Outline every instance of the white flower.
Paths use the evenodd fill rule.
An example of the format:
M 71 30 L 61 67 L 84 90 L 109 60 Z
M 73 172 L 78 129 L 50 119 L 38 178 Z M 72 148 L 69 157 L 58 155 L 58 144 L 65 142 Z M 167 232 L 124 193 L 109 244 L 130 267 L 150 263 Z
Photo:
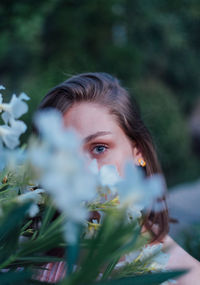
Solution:
M 29 217 L 33 218 L 34 217 L 38 214 L 40 210 L 37 204 L 32 204 L 29 209 L 28 211 Z
M 134 204 L 130 205 L 128 208 L 127 206 L 127 210 L 126 212 L 128 220 L 130 221 L 138 219 L 142 216 L 142 212 L 143 208 L 141 205 L 137 205 Z
M 126 264 L 130 264 L 134 262 L 139 255 L 140 253 L 140 251 L 138 250 L 134 251 L 133 251 L 129 253 L 124 256 L 124 260 L 117 263 L 115 267 L 117 269 L 122 267 L 126 265 Z
M 99 184 L 102 186 L 113 186 L 117 183 L 122 180 L 115 166 L 113 165 L 103 165 L 99 170 L 98 167 L 97 160 L 95 159 L 93 159 L 90 164 L 89 167 L 92 173 L 96 174 L 98 176 Z
M 49 109 L 42 112 L 38 112 L 35 117 L 35 122 L 42 138 L 46 141 L 53 147 L 56 147 L 64 149 L 69 148 L 75 150 L 76 148 L 76 150 L 80 147 L 80 143 L 78 137 L 78 135 L 72 130 L 70 130 L 66 131 L 66 127 L 64 126 L 63 119 L 61 113 L 54 109 Z
M 25 165 L 26 161 L 26 151 L 24 149 L 20 148 L 15 148 L 17 149 L 11 150 L 5 149 L 4 152 L 5 162 L 6 160 L 6 166 L 9 171 L 16 172 L 16 168 L 20 165 Z
M 138 249 L 137 251 L 133 251 L 128 254 L 125 255 L 125 261 L 124 262 L 129 264 L 133 262 L 138 256 L 140 252 L 139 251 Z
M 36 189 L 36 190 L 28 192 L 24 194 L 20 195 L 17 197 L 17 201 L 21 202 L 22 203 L 29 201 L 30 201 L 34 202 L 31 204 L 29 210 L 28 208 L 28 213 L 30 217 L 33 217 L 37 215 L 38 212 L 39 214 L 39 208 L 37 204 L 40 204 L 38 203 L 42 202 L 42 196 L 39 194 L 46 192 L 42 189 Z
M 39 129 L 42 140 L 40 143 L 36 141 L 32 143 L 28 151 L 28 155 L 33 165 L 38 171 L 38 182 L 43 188 L 49 192 L 58 208 L 66 216 L 65 235 L 67 242 L 72 243 L 76 242 L 77 234 L 78 224 L 83 223 L 88 216 L 88 212 L 85 205 L 86 202 L 94 198 L 96 186 L 96 180 L 86 167 L 86 161 L 81 157 L 79 148 L 80 143 L 74 133 L 64 128 L 62 118 L 60 113 L 54 110 L 47 110 L 37 115 L 36 120 L 37 128 Z
M 105 165 L 103 166 L 102 166 L 99 172 L 99 176 L 101 185 L 104 186 L 113 186 L 117 183 L 123 179 L 120 177 L 118 172 L 115 166 L 113 165 Z
M 27 193 L 20 195 L 17 197 L 17 200 L 21 202 L 25 202 L 30 200 L 35 202 L 36 203 L 40 203 L 42 200 L 42 196 L 39 194 L 44 193 L 45 193 L 45 190 L 43 189 L 35 189 L 37 190 L 27 192 Z
M 162 243 L 158 244 L 145 246 L 142 249 L 130 252 L 130 253 L 125 255 L 125 260 L 117 264 L 116 268 L 122 267 L 122 266 L 140 261 L 143 265 L 144 263 L 146 268 L 147 269 L 153 272 L 154 271 L 162 271 L 166 270 L 166 268 L 169 258 L 169 254 L 164 253 L 162 250 L 163 247 Z
M 115 186 L 118 182 L 122 180 L 115 166 L 113 165 L 103 165 L 99 170 L 96 159 L 93 159 L 89 166 L 90 171 L 95 174 L 97 178 L 98 188 L 98 192 L 96 198 L 94 199 L 99 201 L 98 202 L 102 203 L 106 201 L 109 201 L 113 199 L 117 196 L 117 190 Z
M 91 172 L 92 173 L 96 175 L 100 174 L 99 173 L 99 171 L 97 161 L 96 159 L 92 159 L 92 160 L 89 164 L 88 168 Z M 88 158 L 89 160 L 89 155 Z
M 118 206 L 126 208 L 126 212 L 128 221 L 136 220 L 142 216 L 142 210 L 152 205 L 150 204 L 157 198 L 161 196 L 163 189 L 164 183 L 163 179 L 161 175 L 154 175 L 148 178 L 146 178 L 141 170 L 136 167 L 132 162 L 128 162 L 125 167 L 125 178 L 120 177 L 119 173 L 114 165 L 105 165 L 98 170 L 98 168 L 96 160 L 93 160 L 90 165 L 90 169 L 98 176 L 98 183 L 100 194 L 101 195 L 96 198 L 100 198 L 100 202 L 109 201 L 113 199 L 118 195 L 120 204 Z M 158 205 L 156 210 L 162 210 L 157 208 L 160 206 Z
M 153 271 L 165 269 L 169 258 L 169 254 L 162 252 L 162 247 L 163 247 L 162 243 L 158 243 L 160 244 L 150 245 L 149 245 L 143 248 L 142 252 L 140 253 L 139 258 L 141 262 L 145 262 L 145 261 L 149 260 L 149 269 Z
M 151 176 L 150 178 L 146 178 L 139 168 L 137 168 L 132 162 L 128 162 L 125 167 L 125 177 L 121 178 L 115 166 L 111 165 L 105 165 L 98 171 L 97 165 L 96 161 L 92 161 L 91 166 L 93 172 L 98 174 L 98 180 L 100 192 L 101 199 L 100 200 L 101 203 L 114 199 L 118 194 L 120 203 L 118 207 L 122 207 L 126 208 L 127 220 L 130 221 L 138 219 L 142 216 L 142 210 L 152 205 L 150 204 L 157 198 L 161 196 L 163 190 L 164 182 L 162 176 L 158 175 Z
M 13 95 L 10 102 L 8 103 L 4 103 L 0 102 L 0 111 L 4 111 L 3 115 L 2 113 L 2 118 L 6 125 L 12 119 L 17 119 L 28 111 L 28 105 L 22 100 L 29 100 L 29 98 L 25 93 L 21 93 L 19 97 L 15 97 L 17 96 L 14 94 Z
M 2 148 L 3 142 L 8 148 L 13 149 L 19 145 L 20 141 L 19 140 L 20 135 L 26 131 L 26 126 L 24 122 L 17 120 L 11 120 L 11 126 L 5 125 L 0 126 L 0 148 Z
M 1 105 L 3 100 L 2 95 L 0 92 L 0 107 Z M 1 108 L 0 111 L 1 113 Z
M 0 85 L 0 90 L 5 90 L 6 88 L 2 85 Z
M 153 201 L 157 198 L 162 196 L 164 187 L 164 181 L 162 176 L 157 174 L 146 178 L 140 169 L 139 169 L 132 163 L 127 163 L 125 167 L 125 179 L 120 182 L 116 185 L 119 196 L 120 204 L 129 207 L 131 213 L 131 208 L 135 209 L 136 211 L 140 211 L 150 206 Z

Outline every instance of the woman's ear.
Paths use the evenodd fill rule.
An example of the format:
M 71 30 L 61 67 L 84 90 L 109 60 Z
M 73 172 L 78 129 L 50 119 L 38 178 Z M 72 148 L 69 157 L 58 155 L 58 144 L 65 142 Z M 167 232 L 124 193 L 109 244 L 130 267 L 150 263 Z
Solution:
M 139 166 L 145 166 L 146 164 L 142 154 L 136 143 L 134 143 L 132 150 L 133 155 L 134 163 Z

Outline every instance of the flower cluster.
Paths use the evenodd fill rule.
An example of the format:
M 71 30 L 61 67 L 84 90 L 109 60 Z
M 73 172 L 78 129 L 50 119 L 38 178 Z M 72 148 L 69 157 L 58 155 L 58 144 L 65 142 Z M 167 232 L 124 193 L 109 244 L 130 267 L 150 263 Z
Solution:
M 90 173 L 86 166 L 86 162 L 80 154 L 80 145 L 75 133 L 64 128 L 61 115 L 60 113 L 54 110 L 48 110 L 37 115 L 36 120 L 36 126 L 38 127 L 41 138 L 41 141 L 37 140 L 30 144 L 28 151 L 28 156 L 33 166 L 37 169 L 38 175 L 38 182 L 52 197 L 58 208 L 66 217 L 65 231 L 67 242 L 72 243 L 76 242 L 77 234 L 77 225 L 84 222 L 88 217 L 88 211 L 84 204 L 88 201 L 90 201 L 95 197 L 96 180 L 95 176 Z
M 120 177 L 114 165 L 104 165 L 99 171 L 95 160 L 91 162 L 81 153 L 81 143 L 74 131 L 67 129 L 64 125 L 61 114 L 55 110 L 45 110 L 35 115 L 35 124 L 38 130 L 38 136 L 32 136 L 25 149 L 16 148 L 19 144 L 19 137 L 26 129 L 26 125 L 18 119 L 29 109 L 26 103 L 28 96 L 23 93 L 18 97 L 14 94 L 9 103 L 3 103 L 2 94 L 0 94 L 0 112 L 4 125 L 0 125 L 0 232 L 8 234 L 0 239 L 0 270 L 9 267 L 17 266 L 21 267 L 20 261 L 24 262 L 33 267 L 36 261 L 40 263 L 48 261 L 48 257 L 41 255 L 46 251 L 64 244 L 69 251 L 67 261 L 67 266 L 72 268 L 71 273 L 74 277 L 66 276 L 66 284 L 94 284 L 102 274 L 102 279 L 112 278 L 112 274 L 119 278 L 164 270 L 167 260 L 167 255 L 163 253 L 161 244 L 150 246 L 141 233 L 140 221 L 143 212 L 154 203 L 157 199 L 163 195 L 164 181 L 161 175 L 153 175 L 147 178 L 131 161 L 126 164 L 124 177 Z M 77 254 L 68 249 L 78 247 L 83 248 L 85 257 L 78 267 Z M 41 219 L 35 230 L 32 226 L 34 217 Z M 56 210 L 61 214 L 55 221 L 51 219 Z M 101 219 L 91 218 L 91 213 L 95 213 Z M 14 244 L 15 253 L 9 248 L 9 244 Z M 47 209 L 40 216 L 40 209 Z M 23 244 L 23 236 L 29 239 Z M 164 281 L 170 278 L 163 278 L 158 279 Z M 52 208 L 46 201 L 51 201 Z M 133 284 L 137 284 L 137 277 Z M 6 89 L 0 85 L 1 90 Z M 162 210 L 160 205 L 157 210 Z M 124 261 L 118 262 L 123 257 Z M 3 208 L 7 209 L 4 214 Z M 17 237 L 13 234 L 15 230 Z
M 26 131 L 26 126 L 24 122 L 18 119 L 24 114 L 28 111 L 28 105 L 23 101 L 29 100 L 29 98 L 25 93 L 21 93 L 18 98 L 14 93 L 9 103 L 3 103 L 3 97 L 1 93 L 0 94 L 0 109 L 1 117 L 4 123 L 5 124 L 0 126 L 0 150 L 2 149 L 3 145 L 3 144 L 10 149 L 13 149 L 19 145 L 19 139 L 20 135 Z M 0 90 L 4 90 L 6 88 L 1 85 Z
M 114 205 L 120 208 L 125 208 L 126 210 L 128 220 L 134 220 L 140 218 L 142 215 L 142 211 L 145 211 L 151 205 L 155 202 L 157 198 L 161 197 L 164 193 L 164 187 L 165 183 L 162 175 L 153 175 L 147 178 L 145 177 L 144 173 L 131 162 L 127 162 L 125 166 L 125 174 L 123 179 L 119 174 L 115 166 L 113 165 L 106 165 L 102 166 L 100 170 L 98 170 L 97 163 L 94 159 L 90 166 L 92 172 L 97 174 L 98 180 L 98 199 L 94 202 L 94 206 L 98 202 L 103 205 L 105 203 L 114 202 Z M 157 209 L 158 211 L 162 210 L 162 205 L 157 205 Z

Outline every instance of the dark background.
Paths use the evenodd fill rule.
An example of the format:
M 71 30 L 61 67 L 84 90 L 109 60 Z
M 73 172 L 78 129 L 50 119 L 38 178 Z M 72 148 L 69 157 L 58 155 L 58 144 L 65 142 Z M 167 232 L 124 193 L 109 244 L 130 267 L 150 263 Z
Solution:
M 29 115 L 23 116 L 29 127 L 28 134 L 22 137 L 24 142 L 30 132 L 31 115 L 42 98 L 50 88 L 72 75 L 82 72 L 93 71 L 102 71 L 110 73 L 118 77 L 122 83 L 139 102 L 144 120 L 152 133 L 167 181 L 169 186 L 197 179 L 200 172 L 199 140 L 200 134 L 198 133 L 200 106 L 200 8 L 200 0 L 114 0 L 52 0 L 46 1 L 24 0 L 1 0 L 0 9 L 0 83 L 8 88 L 4 93 L 7 101 L 13 92 L 19 93 L 24 90 L 31 98 Z

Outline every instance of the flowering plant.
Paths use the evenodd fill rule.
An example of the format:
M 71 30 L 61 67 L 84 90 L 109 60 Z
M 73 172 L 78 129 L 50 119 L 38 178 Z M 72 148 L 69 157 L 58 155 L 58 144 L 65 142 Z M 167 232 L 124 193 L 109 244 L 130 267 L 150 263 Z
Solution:
M 75 133 L 64 128 L 61 115 L 55 109 L 36 114 L 35 121 L 39 135 L 30 137 L 26 147 L 19 147 L 19 137 L 26 129 L 26 125 L 19 119 L 28 109 L 26 102 L 28 96 L 23 93 L 18 97 L 14 95 L 9 103 L 3 103 L 3 97 L 0 93 L 0 112 L 3 123 L 0 127 L 0 284 L 45 284 L 39 276 L 41 272 L 45 272 L 45 266 L 50 263 L 64 262 L 65 268 L 60 284 L 92 284 L 96 283 L 100 285 L 115 284 L 160 284 L 183 273 L 182 271 L 166 271 L 165 266 L 168 257 L 166 253 L 162 252 L 162 244 L 149 246 L 150 236 L 146 233 L 142 233 L 142 214 L 154 200 L 162 194 L 163 180 L 159 174 L 147 178 L 131 163 L 127 163 L 124 180 L 119 176 L 114 166 L 110 165 L 103 166 L 99 172 L 95 160 L 88 166 L 89 162 L 80 153 L 80 143 Z M 63 254 L 59 257 L 55 256 L 51 251 L 56 248 L 61 248 Z M 2 85 L 0 89 L 5 89 Z

